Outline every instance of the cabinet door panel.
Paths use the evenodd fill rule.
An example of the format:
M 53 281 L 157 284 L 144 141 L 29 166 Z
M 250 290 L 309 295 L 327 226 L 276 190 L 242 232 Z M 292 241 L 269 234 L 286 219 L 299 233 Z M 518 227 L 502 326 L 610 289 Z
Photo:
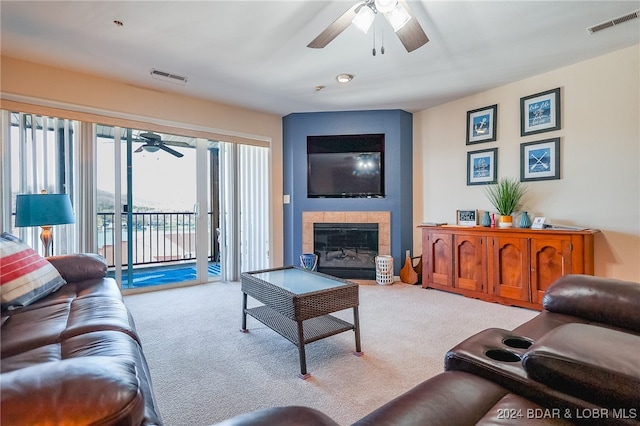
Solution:
M 452 248 L 451 243 L 452 239 L 452 235 L 443 233 L 433 233 L 429 232 L 427 238 L 426 244 L 427 250 L 427 258 L 423 260 L 423 268 L 427 268 L 423 275 L 426 271 L 427 283 L 435 284 L 449 287 L 453 287 L 452 272 Z
M 528 246 L 528 240 L 525 238 L 509 237 L 493 237 L 491 240 L 491 246 L 489 249 L 489 276 L 492 281 L 491 286 L 495 294 L 501 297 L 518 300 L 529 301 Z
M 461 289 L 476 291 L 484 291 L 485 271 L 484 237 L 469 235 L 454 235 L 455 259 L 454 286 Z
M 542 303 L 545 290 L 559 278 L 572 272 L 571 239 L 567 236 L 560 236 L 556 237 L 536 238 L 531 240 L 531 282 L 533 302 L 538 303 Z

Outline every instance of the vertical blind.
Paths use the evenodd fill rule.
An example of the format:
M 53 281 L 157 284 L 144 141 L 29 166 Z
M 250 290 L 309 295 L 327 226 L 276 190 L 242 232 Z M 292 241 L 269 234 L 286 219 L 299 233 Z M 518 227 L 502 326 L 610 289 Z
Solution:
M 71 120 L 16 112 L 2 111 L 3 123 L 7 123 L 9 127 L 5 133 L 9 143 L 3 144 L 3 168 L 8 167 L 10 171 L 3 180 L 3 214 L 12 217 L 15 210 L 15 197 L 19 194 L 29 194 L 40 193 L 43 189 L 48 193 L 67 193 L 73 202 L 76 200 L 74 158 L 78 144 L 79 122 Z M 78 250 L 76 225 L 56 225 L 54 229 L 54 239 L 53 254 L 62 254 L 74 252 Z M 42 251 L 42 245 L 39 241 L 40 229 L 35 227 L 14 228 L 12 219 L 8 225 L 5 220 L 2 225 L 34 247 Z
M 220 156 L 221 184 L 221 232 L 222 242 L 221 265 L 222 279 L 228 281 L 238 280 L 241 272 L 269 268 L 270 256 L 269 226 L 270 222 L 269 189 L 269 149 L 261 147 L 228 143 L 220 143 Z
M 240 232 L 240 266 L 242 272 L 267 268 L 269 264 L 269 216 L 269 202 L 270 196 L 269 191 L 268 148 L 244 145 L 238 145 L 238 185 Z

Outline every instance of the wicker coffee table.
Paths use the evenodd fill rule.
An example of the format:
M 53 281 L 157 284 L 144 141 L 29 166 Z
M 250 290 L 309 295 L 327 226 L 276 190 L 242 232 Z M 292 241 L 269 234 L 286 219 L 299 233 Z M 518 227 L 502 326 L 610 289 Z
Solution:
M 298 347 L 300 363 L 300 377 L 304 379 L 309 377 L 306 366 L 305 345 L 336 334 L 351 330 L 355 331 L 355 355 L 361 356 L 358 307 L 359 301 L 357 284 L 331 276 L 295 267 L 286 267 L 242 273 L 241 286 L 243 297 L 242 331 L 247 333 L 246 316 L 250 315 L 287 339 Z M 350 308 L 353 308 L 353 324 L 328 314 Z M 261 302 L 262 306 L 247 308 L 248 295 Z

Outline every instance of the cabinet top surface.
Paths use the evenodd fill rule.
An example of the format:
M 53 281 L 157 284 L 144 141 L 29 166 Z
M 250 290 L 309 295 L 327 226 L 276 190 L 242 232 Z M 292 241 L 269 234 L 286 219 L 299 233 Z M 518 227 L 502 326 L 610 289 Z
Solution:
M 534 233 L 545 234 L 583 234 L 590 235 L 601 232 L 597 229 L 579 228 L 575 229 L 559 228 L 549 228 L 541 229 L 521 228 L 515 227 L 507 228 L 476 226 L 446 225 L 428 225 L 424 224 L 417 227 L 425 230 L 429 230 L 451 232 L 457 232 L 486 233 L 502 233 L 507 234 L 526 233 L 530 234 Z

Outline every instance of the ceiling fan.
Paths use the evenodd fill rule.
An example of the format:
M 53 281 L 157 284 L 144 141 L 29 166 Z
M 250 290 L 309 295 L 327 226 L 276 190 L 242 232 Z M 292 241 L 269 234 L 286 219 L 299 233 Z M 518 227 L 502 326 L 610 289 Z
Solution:
M 357 28 L 366 33 L 374 21 L 376 14 L 381 13 L 393 28 L 396 34 L 408 52 L 415 50 L 428 42 L 428 38 L 407 4 L 406 0 L 364 0 L 355 4 L 333 22 L 312 41 L 306 46 L 310 48 L 323 48 L 353 23 Z
M 170 148 L 163 143 L 160 135 L 150 132 L 140 133 L 139 137 L 146 141 L 145 143 L 134 152 L 140 152 L 144 151 L 151 152 L 156 152 L 161 149 L 179 158 L 184 156 L 183 154 Z

